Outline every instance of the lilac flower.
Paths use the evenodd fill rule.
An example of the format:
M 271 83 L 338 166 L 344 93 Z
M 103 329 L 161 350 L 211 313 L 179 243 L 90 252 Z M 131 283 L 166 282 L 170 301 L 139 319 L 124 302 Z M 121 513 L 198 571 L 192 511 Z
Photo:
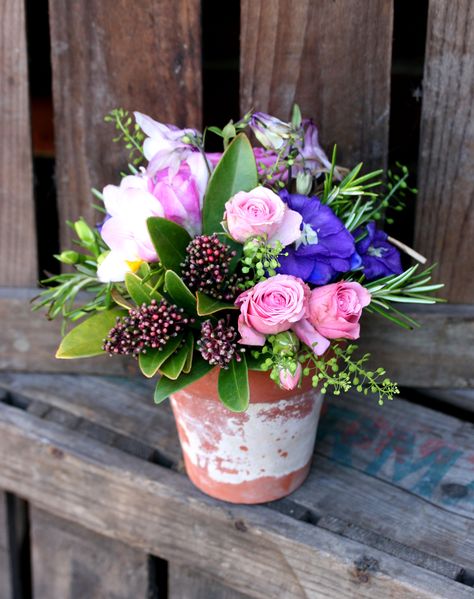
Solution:
M 362 259 L 363 272 L 368 280 L 384 277 L 393 274 L 401 274 L 403 270 L 401 263 L 400 255 L 397 249 L 387 241 L 388 235 L 383 231 L 376 228 L 374 221 L 368 223 L 365 227 L 358 228 L 354 233 L 356 239 L 365 233 L 367 234 L 356 244 L 356 249 Z
M 249 125 L 260 143 L 267 149 L 280 150 L 289 138 L 292 131 L 290 123 L 286 123 L 275 117 L 265 113 L 260 112 L 256 112 L 252 114 Z
M 194 152 L 200 151 L 189 143 L 191 137 L 200 136 L 199 132 L 191 128 L 181 129 L 173 125 L 168 125 L 155 121 L 150 117 L 139 112 L 135 112 L 134 115 L 137 123 L 143 131 L 148 137 L 144 140 L 143 149 L 145 157 L 149 162 L 147 172 L 150 177 L 154 176 L 157 171 L 168 168 L 173 176 L 178 170 L 182 161 L 186 159 Z
M 285 248 L 286 255 L 280 255 L 279 260 L 281 265 L 279 272 L 296 276 L 316 285 L 323 285 L 328 283 L 339 273 L 343 273 L 358 268 L 362 262 L 356 251 L 354 239 L 339 219 L 328 206 L 323 205 L 317 197 L 309 197 L 297 194 L 290 194 L 285 190 L 281 190 L 280 195 L 291 209 L 301 214 L 303 218 L 301 238 L 292 246 Z
M 316 126 L 311 119 L 304 119 L 302 122 L 304 133 L 304 138 L 300 148 L 300 155 L 304 162 L 304 166 L 308 169 L 315 175 L 325 170 L 329 170 L 331 166 L 331 161 L 330 161 L 319 143 L 318 130 Z M 297 169 L 299 163 L 297 159 Z

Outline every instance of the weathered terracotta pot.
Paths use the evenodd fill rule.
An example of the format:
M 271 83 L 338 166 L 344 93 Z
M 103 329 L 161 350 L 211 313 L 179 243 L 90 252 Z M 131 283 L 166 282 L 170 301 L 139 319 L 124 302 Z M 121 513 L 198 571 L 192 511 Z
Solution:
M 218 400 L 217 387 L 218 370 L 214 369 L 209 374 L 171 397 L 171 403 L 176 420 L 187 473 L 194 484 L 201 490 L 212 497 L 235 503 L 253 504 L 276 500 L 289 494 L 302 484 L 309 472 L 322 400 L 321 394 L 311 389 L 309 380 L 302 389 L 287 391 L 279 389 L 266 373 L 249 371 L 250 405 L 246 413 L 232 413 Z

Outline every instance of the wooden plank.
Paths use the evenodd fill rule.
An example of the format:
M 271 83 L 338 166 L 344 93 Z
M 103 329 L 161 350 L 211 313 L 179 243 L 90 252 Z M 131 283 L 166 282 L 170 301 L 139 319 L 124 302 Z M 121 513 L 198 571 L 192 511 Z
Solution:
M 374 364 L 384 366 L 392 378 L 402 385 L 416 387 L 461 388 L 474 387 L 474 374 L 471 365 L 474 361 L 474 306 L 437 305 L 420 308 L 413 307 L 407 312 L 423 325 L 412 333 L 389 323 L 377 316 L 366 316 L 362 323 L 361 351 L 367 351 L 373 354 Z M 79 360 L 56 360 L 54 356 L 61 337 L 59 322 L 50 322 L 40 313 L 31 314 L 29 300 L 37 294 L 37 290 L 23 290 L 0 289 L 0 320 L 5 323 L 2 332 L 4 342 L 0 346 L 0 371 L 61 372 L 120 375 L 135 375 L 139 372 L 135 360 L 108 357 Z M 407 368 L 407 356 L 410 356 L 410 368 Z M 449 354 L 449 367 L 445 365 Z
M 317 598 L 325 595 L 351 598 L 358 594 L 367 598 L 397 597 L 434 599 L 455 596 L 460 599 L 472 596 L 472 589 L 373 549 L 325 530 L 297 521 L 264 507 L 247 508 L 222 504 L 200 495 L 183 476 L 127 455 L 52 423 L 45 422 L 21 410 L 0 404 L 0 457 L 5 465 L 0 472 L 0 486 L 17 492 L 42 508 L 110 537 L 173 561 L 181 561 L 252 597 Z M 94 502 L 90 495 L 90 488 L 94 488 Z
M 458 514 L 452 496 L 458 487 L 452 485 L 456 472 L 441 462 L 437 470 L 436 455 L 424 462 L 412 451 L 413 462 L 407 465 L 405 477 L 387 480 L 384 469 L 380 474 L 351 461 L 356 451 L 360 461 L 370 465 L 379 458 L 382 445 L 377 425 L 388 431 L 387 439 L 397 440 L 396 447 L 401 446 L 401 440 L 415 439 L 414 445 L 425 448 L 431 429 L 424 430 L 420 425 L 426 420 L 429 424 L 434 416 L 430 410 L 413 406 L 401 399 L 381 409 L 365 398 L 350 397 L 346 400 L 330 399 L 322 418 L 316 453 L 311 474 L 304 486 L 290 497 L 290 508 L 283 511 L 293 517 L 317 523 L 321 526 L 337 526 L 342 534 L 364 538 L 367 544 L 455 580 L 464 568 L 471 569 L 474 562 L 474 519 L 471 512 Z M 130 436 L 156 449 L 160 462 L 176 468 L 181 456 L 172 415 L 168 405 L 154 406 L 151 401 L 151 386 L 139 381 L 93 377 L 0 374 L 0 386 L 9 391 L 15 399 L 32 402 L 31 407 L 42 401 L 58 410 L 67 411 L 90 422 L 99 423 L 119 434 Z M 438 414 L 431 434 L 437 439 L 456 446 L 463 453 L 458 460 L 458 467 L 463 464 L 468 477 L 472 446 L 454 438 L 459 421 Z M 415 483 L 422 488 L 437 477 L 443 493 L 438 493 L 442 502 L 435 506 L 426 495 L 416 494 Z M 369 422 L 362 435 L 359 422 Z M 407 513 L 411 515 L 410 528 L 406 526 Z M 335 443 L 341 452 L 333 456 Z M 430 456 L 428 445 L 425 458 Z
M 5 599 L 9 599 L 13 597 L 11 581 L 11 567 L 9 546 L 8 531 L 6 497 L 4 493 L 0 491 L 0 598 Z
M 37 599 L 67 598 L 72 599 L 102 599 L 106 597 L 117 599 L 148 599 L 148 559 L 145 553 L 129 547 L 123 543 L 96 534 L 78 525 L 63 520 L 31 505 L 31 540 L 33 579 L 33 596 Z
M 57 158 L 56 167 L 60 222 L 82 216 L 93 222 L 100 216 L 91 207 L 90 187 L 102 188 L 107 183 L 118 183 L 120 169 L 126 167 L 127 155 L 121 144 L 113 145 L 114 130 L 102 121 L 104 114 L 118 106 L 147 113 L 161 121 L 198 127 L 201 123 L 200 2 L 196 0 L 183 0 L 179 2 L 166 2 L 162 0 L 145 0 L 140 3 L 140 10 L 131 10 L 128 0 L 103 0 L 99 2 L 83 2 L 79 0 L 50 0 L 50 18 Z M 61 227 L 61 240 L 63 248 L 70 245 L 69 229 Z
M 0 129 L 2 133 L 0 144 L 0 221 L 1 225 L 0 240 L 0 285 L 18 286 L 35 284 L 37 276 L 37 257 L 32 175 L 32 162 L 29 105 L 24 2 L 13 0 L 1 0 L 0 5 Z
M 354 2 L 347 0 L 313 2 L 309 0 L 242 0 L 241 5 L 241 113 L 252 107 L 287 119 L 294 101 L 299 104 L 304 115 L 313 118 L 320 129 L 322 145 L 330 152 L 334 144 L 338 143 L 338 161 L 350 167 L 363 160 L 367 168 L 384 167 L 387 161 L 390 87 L 391 50 L 393 15 L 392 3 L 384 0 L 369 0 L 354 7 Z
M 420 192 L 417 202 L 416 248 L 431 260 L 440 264 L 435 277 L 447 285 L 443 295 L 453 302 L 464 303 L 474 303 L 474 278 L 472 274 L 471 240 L 474 236 L 474 220 L 472 216 L 472 200 L 474 193 L 474 173 L 472 167 L 474 159 L 474 120 L 472 116 L 472 106 L 474 102 L 474 6 L 470 0 L 455 0 L 448 3 L 441 0 L 430 0 L 426 48 L 419 162 L 419 185 Z
M 248 599 L 249 596 L 233 590 L 198 572 L 191 569 L 184 565 L 174 564 L 169 564 L 169 584 L 168 599 Z

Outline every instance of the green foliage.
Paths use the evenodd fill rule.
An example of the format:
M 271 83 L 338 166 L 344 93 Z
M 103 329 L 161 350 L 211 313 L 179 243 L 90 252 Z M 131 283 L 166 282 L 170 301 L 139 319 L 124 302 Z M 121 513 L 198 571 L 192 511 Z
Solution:
M 226 150 L 211 176 L 204 200 L 202 220 L 203 226 L 203 234 L 211 234 L 221 230 L 221 222 L 223 218 L 225 203 L 239 191 L 249 191 L 258 185 L 257 168 L 251 145 L 245 134 L 238 134 Z
M 374 312 L 409 330 L 418 325 L 416 321 L 393 306 L 393 303 L 432 304 L 446 301 L 430 294 L 444 287 L 444 284 L 430 284 L 434 265 L 418 273 L 419 265 L 415 265 L 399 275 L 392 275 L 363 284 L 371 294 L 371 304 L 365 309 L 369 312 Z
M 149 305 L 154 298 L 158 303 L 163 297 L 158 291 L 154 289 L 136 274 L 131 272 L 125 274 L 125 282 L 126 288 L 130 296 L 139 307 L 143 304 Z
M 197 302 L 197 312 L 199 316 L 207 316 L 223 310 L 235 310 L 238 308 L 232 304 L 210 297 L 203 293 L 199 291 L 196 292 Z
M 192 238 L 185 229 L 179 225 L 162 217 L 148 217 L 147 222 L 148 230 L 153 244 L 160 259 L 161 263 L 165 268 L 173 271 L 179 274 L 181 273 L 181 265 L 186 255 L 186 249 Z
M 242 355 L 242 360 L 239 362 L 232 360 L 229 365 L 229 369 L 221 369 L 219 373 L 218 384 L 218 389 L 219 397 L 223 404 L 230 410 L 234 412 L 243 412 L 248 408 L 250 394 L 249 390 L 248 371 L 245 355 Z
M 276 241 L 274 245 L 268 245 L 265 238 L 259 236 L 250 239 L 243 245 L 243 254 L 241 260 L 242 265 L 241 270 L 246 279 L 242 286 L 244 288 L 248 288 L 253 286 L 257 283 L 277 274 L 276 269 L 281 265 L 277 257 L 283 252 L 283 246 L 280 242 Z
M 165 346 L 161 349 L 147 349 L 146 353 L 140 353 L 138 361 L 141 372 L 148 378 L 152 378 L 157 373 L 159 369 L 164 363 L 177 349 L 181 343 L 184 335 L 178 335 L 178 336 L 171 338 Z
M 186 363 L 189 347 L 187 343 L 185 343 L 163 363 L 159 370 L 161 374 L 172 380 L 176 380 L 182 372 Z
M 113 123 L 117 132 L 117 136 L 112 141 L 117 142 L 122 141 L 129 152 L 128 158 L 132 165 L 137 166 L 142 163 L 144 158 L 143 151 L 143 143 L 145 136 L 138 124 L 133 123 L 133 118 L 127 111 L 122 108 L 112 109 L 104 118 L 105 122 Z
M 155 403 L 158 404 L 171 395 L 186 387 L 192 383 L 198 380 L 211 371 L 213 367 L 199 355 L 197 353 L 194 357 L 192 367 L 188 374 L 182 374 L 175 381 L 166 377 L 161 377 L 158 381 L 155 389 L 154 398 Z
M 190 372 L 192 367 L 193 362 L 194 340 L 194 335 L 189 331 L 185 339 L 185 343 L 187 347 L 187 355 L 185 363 L 183 369 L 183 373 L 186 374 Z
M 186 313 L 191 316 L 197 316 L 196 307 L 196 297 L 189 289 L 180 277 L 172 270 L 167 270 L 165 276 L 165 289 L 171 300 L 179 306 L 183 308 Z
M 47 318 L 52 319 L 62 315 L 65 325 L 67 321 L 73 322 L 91 313 L 111 308 L 114 304 L 112 293 L 115 289 L 119 290 L 121 285 L 114 283 L 102 283 L 97 280 L 97 268 L 100 257 L 107 249 L 97 230 L 90 227 L 82 218 L 77 221 L 67 223 L 77 237 L 75 241 L 78 250 L 67 250 L 55 256 L 60 262 L 72 266 L 76 272 L 69 272 L 51 276 L 40 281 L 45 288 L 33 301 L 33 310 L 37 310 L 47 307 Z M 80 292 L 88 292 L 91 298 L 77 306 L 76 300 Z
M 104 353 L 102 348 L 104 340 L 115 324 L 117 319 L 126 314 L 125 310 L 118 308 L 101 311 L 81 323 L 70 331 L 63 339 L 56 353 L 56 358 L 67 359 L 93 357 Z

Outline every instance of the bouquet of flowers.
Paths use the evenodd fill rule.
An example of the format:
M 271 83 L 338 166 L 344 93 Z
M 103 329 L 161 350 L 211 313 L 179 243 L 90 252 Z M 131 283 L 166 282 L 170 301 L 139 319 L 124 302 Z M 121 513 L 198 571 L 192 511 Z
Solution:
M 73 271 L 47 278 L 35 307 L 48 306 L 48 317 L 64 316 L 67 321 L 82 321 L 65 335 L 57 353 L 57 358 L 83 358 L 102 354 L 125 355 L 137 359 L 140 370 L 147 378 L 158 375 L 154 400 L 158 403 L 217 368 L 219 399 L 232 411 L 245 411 L 249 401 L 248 369 L 266 371 L 276 385 L 293 390 L 308 376 L 314 387 L 337 394 L 351 389 L 376 395 L 380 403 L 398 393 L 397 385 L 387 377 L 384 368 L 367 369 L 368 354 L 356 358 L 354 342 L 360 335 L 362 313 L 373 312 L 407 329 L 418 324 L 395 306 L 405 303 L 432 303 L 439 300 L 430 294 L 442 286 L 430 283 L 432 267 L 420 272 L 417 264 L 403 270 L 399 248 L 423 263 L 423 257 L 385 234 L 378 223 L 404 207 L 408 173 L 404 166 L 382 183 L 380 171 L 362 174 L 362 163 L 349 171 L 336 165 L 336 148 L 330 161 L 319 144 L 317 128 L 311 120 L 301 118 L 300 109 L 295 105 L 290 123 L 253 111 L 222 128 L 210 127 L 203 132 L 162 124 L 135 112 L 135 124 L 126 110 L 113 110 L 108 116 L 129 154 L 129 173 L 122 173 L 121 183 L 93 191 L 100 201 L 101 223 L 92 228 L 82 219 L 70 224 L 77 236 L 77 248 L 56 256 L 61 262 L 73 266 Z M 223 139 L 223 153 L 206 153 L 206 137 L 211 134 Z M 90 292 L 85 300 L 79 291 Z

